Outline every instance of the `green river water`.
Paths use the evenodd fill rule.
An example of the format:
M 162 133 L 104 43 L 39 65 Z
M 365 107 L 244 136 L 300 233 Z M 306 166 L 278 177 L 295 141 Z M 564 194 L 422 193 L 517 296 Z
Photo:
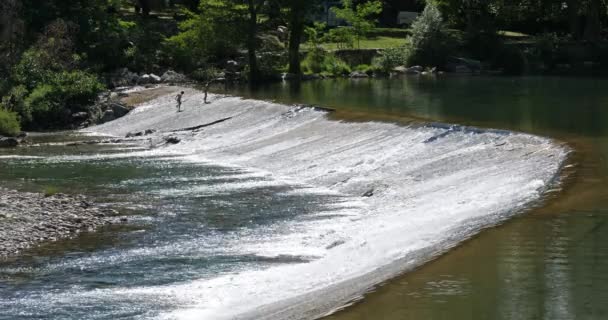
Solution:
M 299 85 L 277 84 L 260 88 L 255 91 L 237 90 L 237 94 L 262 99 L 274 100 L 278 102 L 315 104 L 337 109 L 338 117 L 395 119 L 401 121 L 413 118 L 520 131 L 551 137 L 566 143 L 576 151 L 570 159 L 573 169 L 565 169 L 564 190 L 550 197 L 546 204 L 502 226 L 486 231 L 451 252 L 413 272 L 401 276 L 379 287 L 360 302 L 327 318 L 334 320 L 379 319 L 608 319 L 608 173 L 608 80 L 585 78 L 553 78 L 541 77 L 519 78 L 470 77 L 412 78 L 400 80 L 330 80 L 303 83 Z
M 117 208 L 131 223 L 33 249 L 16 258 L 0 262 L 0 319 L 151 319 L 190 304 L 190 295 L 199 300 L 213 299 L 224 292 L 204 289 L 219 275 L 240 275 L 252 270 L 265 270 L 272 266 L 301 265 L 315 259 L 316 252 L 294 255 L 272 254 L 293 251 L 291 237 L 297 226 L 323 226 L 352 205 L 349 199 L 330 193 L 312 192 L 305 186 L 272 179 L 267 173 L 192 160 L 139 143 L 67 146 L 61 143 L 0 152 L 0 183 L 11 188 L 40 191 L 49 186 L 68 193 L 84 193 L 101 203 Z M 487 230 L 435 260 L 379 286 L 355 304 L 326 318 L 334 320 L 382 319 L 608 319 L 608 97 L 608 80 L 585 78 L 413 77 L 402 79 L 323 80 L 293 84 L 276 83 L 251 91 L 244 89 L 229 90 L 230 94 L 291 104 L 313 104 L 336 109 L 335 118 L 356 121 L 374 119 L 401 123 L 413 121 L 442 122 L 527 132 L 556 139 L 574 150 L 563 173 L 562 191 L 549 193 L 545 203 L 498 227 Z M 236 305 L 252 299 L 247 292 L 265 293 L 272 283 L 246 278 Z M 172 119 L 181 127 L 214 104 L 202 107 L 186 98 L 187 111 Z M 62 134 L 33 136 L 33 142 L 52 142 L 92 138 Z M 148 109 L 151 117 L 165 108 L 174 113 L 171 99 Z M 266 105 L 255 111 L 263 120 Z M 217 102 L 227 108 L 231 101 Z

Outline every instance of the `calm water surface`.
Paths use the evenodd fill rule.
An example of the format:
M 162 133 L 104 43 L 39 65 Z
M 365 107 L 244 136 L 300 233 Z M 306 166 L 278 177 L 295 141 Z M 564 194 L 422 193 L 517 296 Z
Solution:
M 545 205 L 500 227 L 487 231 L 453 251 L 414 272 L 402 276 L 378 288 L 361 302 L 327 318 L 334 320 L 375 319 L 608 319 L 608 192 L 608 81 L 601 79 L 575 78 L 516 78 L 448 77 L 443 78 L 411 78 L 400 80 L 345 80 L 306 82 L 299 85 L 277 84 L 260 88 L 255 91 L 236 90 L 241 95 L 287 103 L 316 104 L 337 109 L 340 117 L 352 118 L 353 114 L 362 113 L 361 117 L 401 118 L 408 117 L 522 131 L 552 137 L 567 143 L 576 151 L 571 159 L 575 169 L 567 169 L 571 173 L 565 180 L 565 191 L 550 197 Z

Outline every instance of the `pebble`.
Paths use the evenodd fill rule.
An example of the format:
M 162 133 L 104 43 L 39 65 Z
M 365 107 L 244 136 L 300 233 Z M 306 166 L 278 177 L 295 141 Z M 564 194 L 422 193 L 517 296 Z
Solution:
M 53 241 L 75 235 L 82 231 L 91 231 L 102 226 L 119 221 L 127 221 L 117 217 L 118 213 L 114 210 L 100 207 L 89 201 L 83 195 L 74 196 L 59 194 L 47 197 L 43 194 L 35 193 L 26 193 L 0 188 L 0 259 L 13 255 L 40 244 L 44 242 Z

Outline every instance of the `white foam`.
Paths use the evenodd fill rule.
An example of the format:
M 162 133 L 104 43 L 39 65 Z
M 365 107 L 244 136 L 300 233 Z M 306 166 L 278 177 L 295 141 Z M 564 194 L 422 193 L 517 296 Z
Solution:
M 123 135 L 129 131 L 152 129 L 167 131 L 200 125 L 229 117 L 233 119 L 210 126 L 182 139 L 181 143 L 155 152 L 183 156 L 182 160 L 257 169 L 271 174 L 273 179 L 262 182 L 238 182 L 220 185 L 219 188 L 247 188 L 296 182 L 309 187 L 289 192 L 333 193 L 344 196 L 344 201 L 307 219 L 300 219 L 275 226 L 270 237 L 239 245 L 241 251 L 264 256 L 313 256 L 314 260 L 307 263 L 281 265 L 258 270 L 245 270 L 212 278 L 165 286 L 116 289 L 89 293 L 119 299 L 126 296 L 139 296 L 171 301 L 177 305 L 175 310 L 162 315 L 162 319 L 223 319 L 245 314 L 263 306 L 296 297 L 370 273 L 422 249 L 437 252 L 434 248 L 449 239 L 457 242 L 516 213 L 527 204 L 539 199 L 547 186 L 551 184 L 567 154 L 567 150 L 547 139 L 524 134 L 505 134 L 498 132 L 470 132 L 431 127 L 411 128 L 385 123 L 346 123 L 327 120 L 325 113 L 307 109 L 299 109 L 258 101 L 224 98 L 209 105 L 198 104 L 202 97 L 200 93 L 189 89 L 184 112 L 176 114 L 172 99 L 164 97 L 148 103 L 123 118 L 92 129 L 103 134 Z M 419 257 L 412 264 L 423 261 L 429 257 Z

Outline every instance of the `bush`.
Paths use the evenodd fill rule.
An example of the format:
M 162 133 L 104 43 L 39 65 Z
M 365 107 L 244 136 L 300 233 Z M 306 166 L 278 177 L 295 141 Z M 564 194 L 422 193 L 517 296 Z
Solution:
M 375 57 L 372 62 L 372 65 L 377 69 L 385 72 L 389 72 L 395 68 L 395 67 L 400 66 L 407 64 L 407 60 L 409 56 L 409 46 L 403 46 L 401 47 L 388 48 L 382 51 L 379 56 Z
M 445 29 L 442 17 L 440 12 L 434 4 L 428 3 L 423 12 L 412 24 L 410 42 L 405 50 L 407 65 L 414 65 L 437 66 L 442 67 L 446 64 L 447 58 L 454 47 L 453 43 Z
M 336 43 L 338 49 L 350 49 L 354 48 L 355 39 L 355 35 L 350 28 L 339 27 L 337 28 L 331 29 L 328 33 L 324 38 L 325 41 L 330 42 Z
M 337 76 L 350 73 L 351 70 L 349 65 L 345 62 L 334 55 L 318 47 L 309 51 L 308 53 L 302 62 L 302 70 L 306 73 L 321 73 L 327 75 Z
M 31 110 L 25 105 L 24 101 L 28 94 L 29 94 L 27 88 L 22 85 L 12 87 L 6 96 L 3 97 L 1 103 L 0 108 L 4 108 L 5 110 L 17 113 L 23 122 L 31 121 Z
M 7 111 L 3 109 L 0 109 L 0 135 L 9 136 L 16 136 L 21 130 L 17 115 L 16 113 Z
M 46 128 L 66 124 L 71 114 L 75 112 L 83 111 L 86 107 L 94 102 L 99 92 L 103 90 L 104 86 L 99 82 L 96 76 L 87 73 L 83 71 L 65 71 L 50 75 L 48 82 L 39 85 L 34 88 L 24 100 L 24 109 L 31 113 L 29 117 L 25 117 L 26 124 L 41 128 Z

